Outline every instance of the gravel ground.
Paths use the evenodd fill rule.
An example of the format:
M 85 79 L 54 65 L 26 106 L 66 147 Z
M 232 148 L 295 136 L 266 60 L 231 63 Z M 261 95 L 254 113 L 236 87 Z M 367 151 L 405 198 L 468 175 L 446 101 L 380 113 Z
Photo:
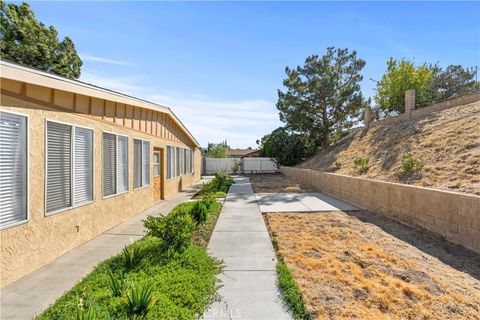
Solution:
M 282 193 L 291 192 L 295 193 L 302 192 L 316 192 L 312 189 L 295 181 L 294 180 L 279 173 L 274 173 L 272 174 L 260 174 L 248 175 L 254 191 L 256 193 L 270 193 L 275 192 Z
M 390 219 L 367 212 L 329 212 L 325 213 L 268 213 L 266 219 L 270 233 L 279 255 L 286 263 L 291 270 L 302 293 L 308 310 L 313 314 L 315 319 L 480 319 L 480 255 L 448 242 L 442 238 L 424 230 L 408 227 Z

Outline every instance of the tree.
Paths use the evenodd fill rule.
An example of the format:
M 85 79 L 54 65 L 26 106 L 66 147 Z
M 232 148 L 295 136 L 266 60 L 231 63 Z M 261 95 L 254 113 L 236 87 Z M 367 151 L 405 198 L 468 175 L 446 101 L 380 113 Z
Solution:
M 58 38 L 58 34 L 56 30 L 53 26 L 48 27 L 36 19 L 34 14 L 27 3 L 22 3 L 20 6 L 12 3 L 7 4 L 2 0 L 0 3 L 0 46 L 2 59 L 4 59 L 24 65 L 40 69 L 72 79 L 79 78 L 82 62 L 75 49 L 73 41 L 69 37 L 65 37 L 61 43 Z
M 474 81 L 476 72 L 473 68 L 467 69 L 464 68 L 460 65 L 450 65 L 444 70 L 437 64 L 432 67 L 432 77 L 429 84 L 430 104 L 431 104 L 450 98 L 457 95 L 466 94 L 472 91 L 476 88 L 478 88 L 478 84 Z
M 260 156 L 274 158 L 276 163 L 279 165 L 291 166 L 299 163 L 300 162 L 313 155 L 318 149 L 316 145 L 310 143 L 304 136 L 290 132 L 286 127 L 279 127 L 263 137 L 261 140 L 256 142 L 260 144 Z
M 277 107 L 280 112 L 280 118 L 292 131 L 305 135 L 307 139 L 316 143 L 327 146 L 331 143 L 330 137 L 332 133 L 352 126 L 353 120 L 357 115 L 362 103 L 362 98 L 359 83 L 362 79 L 360 72 L 366 63 L 362 60 L 357 58 L 357 52 L 348 53 L 348 49 L 336 49 L 330 46 L 323 58 L 316 55 L 308 56 L 303 67 L 299 66 L 294 69 L 286 68 L 287 79 L 283 80 L 283 85 L 287 88 L 286 92 L 278 91 L 278 98 Z
M 405 104 L 405 91 L 409 89 L 416 89 L 416 107 L 425 105 L 429 100 L 429 95 L 428 91 L 430 81 L 432 77 L 432 67 L 425 64 L 417 67 L 411 62 L 403 59 L 397 61 L 391 57 L 387 63 L 387 70 L 378 83 L 377 82 L 376 94 L 374 98 L 378 108 L 382 111 L 387 113 L 394 112 L 403 113 Z
M 228 148 L 221 144 L 212 144 L 209 148 L 206 154 L 206 157 L 213 158 L 227 158 L 228 156 Z

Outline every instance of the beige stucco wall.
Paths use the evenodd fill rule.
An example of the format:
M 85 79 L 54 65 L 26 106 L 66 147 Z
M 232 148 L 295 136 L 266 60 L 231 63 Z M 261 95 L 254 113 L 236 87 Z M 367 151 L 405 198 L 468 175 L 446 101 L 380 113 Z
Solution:
M 50 109 L 44 106 L 2 94 L 0 110 L 11 111 L 28 115 L 29 135 L 29 220 L 25 223 L 1 230 L 1 287 L 5 286 L 101 233 L 150 207 L 154 204 L 152 185 L 153 177 L 149 186 L 133 190 L 133 137 L 151 141 L 151 173 L 153 173 L 153 147 L 164 148 L 164 169 L 163 176 L 166 177 L 166 145 L 171 145 L 185 147 L 189 147 L 179 139 L 167 140 L 147 133 L 75 113 Z M 94 129 L 94 202 L 45 217 L 45 123 L 46 119 L 84 126 Z M 129 136 L 129 192 L 102 199 L 102 131 L 106 131 Z M 201 171 L 201 153 L 198 147 L 195 151 L 195 173 L 165 181 L 165 198 L 199 180 Z M 62 99 L 59 94 L 56 99 Z
M 280 172 L 288 176 L 298 180 L 320 191 L 356 205 L 361 208 L 390 217 L 407 224 L 420 226 L 444 236 L 451 241 L 474 250 L 480 253 L 480 196 L 401 184 L 335 174 L 291 167 L 280 167 Z

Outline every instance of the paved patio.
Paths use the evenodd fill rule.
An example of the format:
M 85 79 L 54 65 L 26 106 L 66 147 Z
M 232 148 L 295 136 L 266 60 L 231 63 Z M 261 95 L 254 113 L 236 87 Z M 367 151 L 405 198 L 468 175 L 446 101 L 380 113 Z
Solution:
M 204 319 L 291 319 L 291 315 L 286 311 L 282 303 L 279 290 L 276 285 L 276 256 L 270 240 L 269 235 L 250 183 L 249 179 L 245 177 L 234 177 L 235 182 L 230 189 L 220 216 L 214 230 L 208 246 L 209 253 L 213 256 L 224 261 L 224 271 L 218 276 L 223 285 L 217 290 L 222 300 L 213 304 L 204 314 Z
M 0 291 L 1 307 L 0 316 L 1 320 L 14 319 L 32 319 L 53 303 L 66 291 L 71 288 L 86 275 L 100 262 L 120 252 L 125 245 L 140 238 L 144 235 L 143 219 L 150 215 L 162 215 L 168 213 L 177 205 L 191 198 L 201 187 L 201 181 L 192 188 L 176 194 L 167 200 L 161 201 L 142 213 L 133 217 L 128 220 L 101 234 L 95 238 L 72 250 L 43 267 L 33 272 L 4 288 Z
M 360 210 L 360 209 L 343 201 L 334 198 L 322 193 L 257 193 L 255 195 L 262 213 L 271 212 L 310 212 L 333 211 L 339 211 Z

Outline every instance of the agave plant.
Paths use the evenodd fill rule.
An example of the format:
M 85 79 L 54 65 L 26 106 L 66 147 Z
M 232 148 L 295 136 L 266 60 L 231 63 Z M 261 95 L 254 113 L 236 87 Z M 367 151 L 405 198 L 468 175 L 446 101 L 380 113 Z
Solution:
M 110 287 L 112 291 L 112 295 L 115 297 L 121 296 L 125 286 L 126 278 L 123 272 L 119 272 L 119 277 L 116 277 L 111 270 L 108 270 L 108 274 L 110 281 Z
M 129 248 L 126 245 L 122 251 L 122 254 L 124 266 L 128 269 L 131 269 L 136 263 L 136 262 L 139 258 L 139 250 L 137 247 Z
M 127 306 L 130 313 L 137 316 L 144 316 L 154 307 L 157 302 L 157 298 L 153 294 L 151 287 L 146 284 L 142 285 L 134 285 L 132 284 L 127 294 Z

